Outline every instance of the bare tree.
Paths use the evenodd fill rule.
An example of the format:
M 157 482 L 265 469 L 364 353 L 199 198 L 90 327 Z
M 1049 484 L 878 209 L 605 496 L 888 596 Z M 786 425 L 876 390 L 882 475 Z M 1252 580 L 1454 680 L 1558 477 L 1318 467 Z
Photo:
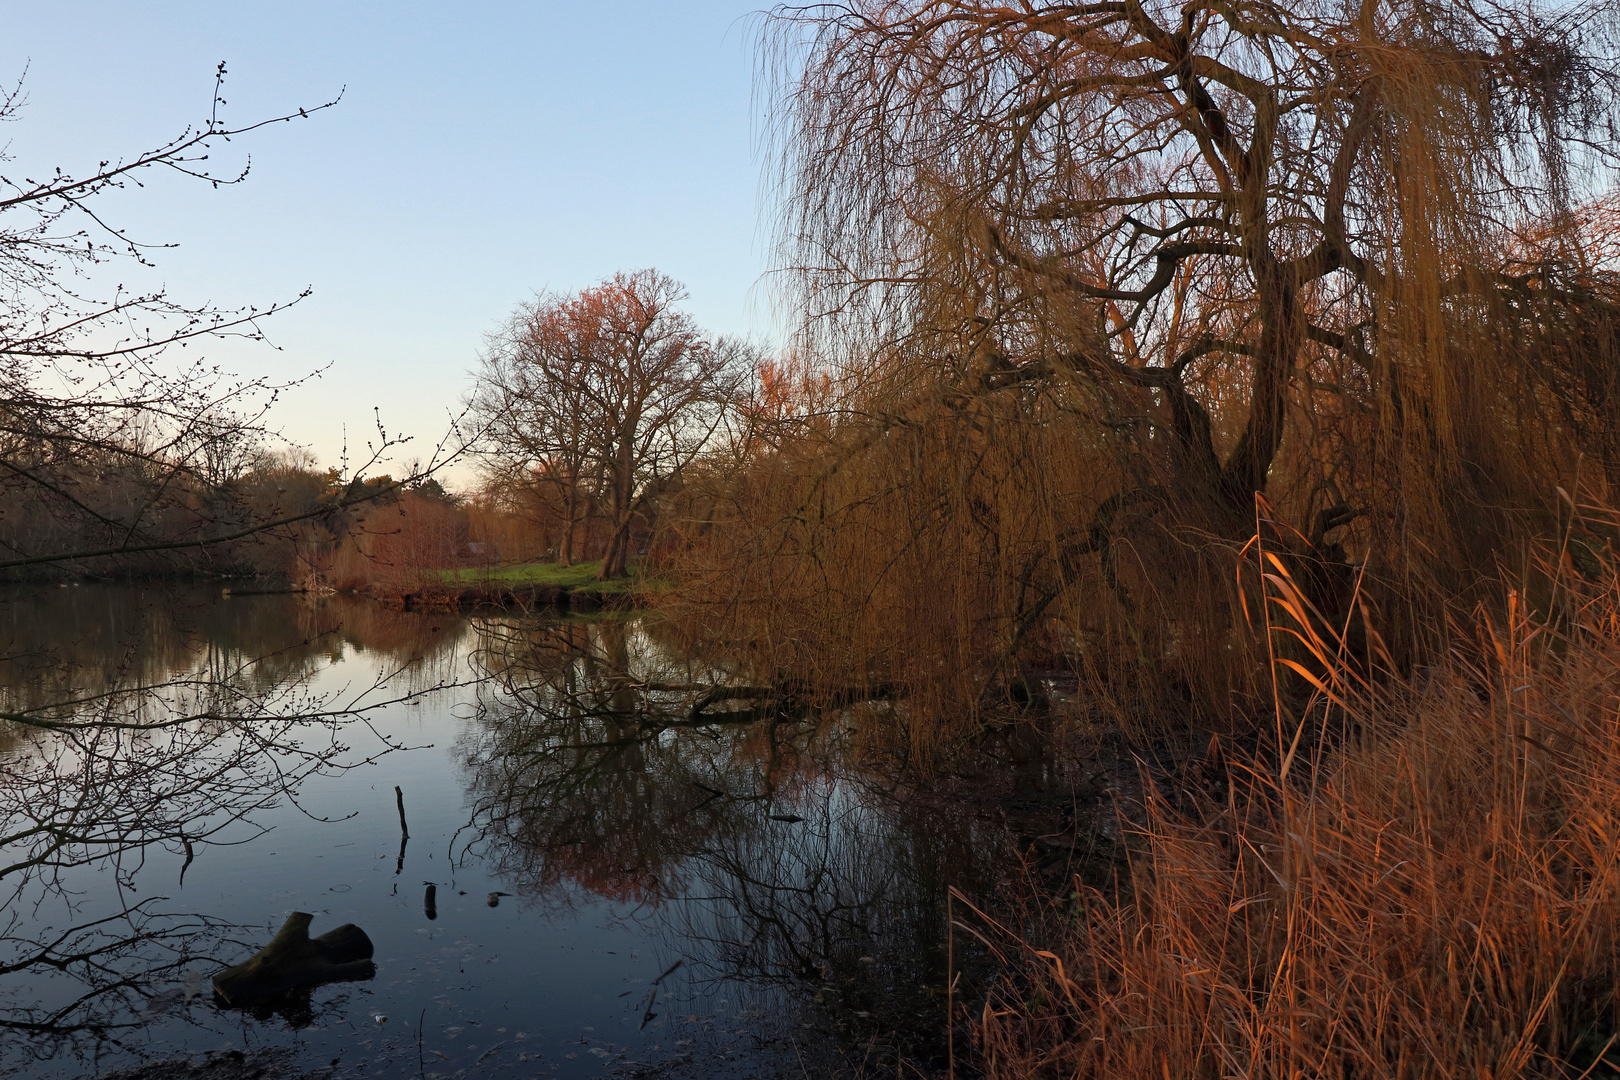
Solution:
M 857 0 L 778 8 L 767 45 L 776 83 L 784 295 L 799 307 L 805 351 L 839 389 L 831 437 L 807 429 L 767 483 L 737 484 L 736 540 L 718 528 L 703 570 L 719 609 L 767 626 L 727 634 L 785 642 L 770 667 L 825 672 L 836 662 L 933 692 L 960 677 L 938 714 L 970 717 L 1028 668 L 1055 661 L 1156 687 L 1191 686 L 1200 707 L 1225 716 L 1263 698 L 1233 563 L 1259 527 L 1326 617 L 1342 625 L 1360 599 L 1407 622 L 1387 628 L 1410 658 L 1446 647 L 1445 606 L 1472 604 L 1488 571 L 1559 525 L 1558 485 L 1620 486 L 1620 277 L 1598 240 L 1619 161 L 1620 43 L 1613 3 L 1504 6 L 1474 0 L 1043 4 L 1030 0 Z
M 244 536 L 331 510 L 256 513 L 221 496 L 222 486 L 235 479 L 274 442 L 267 414 L 291 382 L 237 378 L 195 353 L 198 346 L 227 339 L 264 340 L 263 321 L 308 296 L 308 289 L 289 301 L 234 309 L 187 305 L 160 291 L 141 293 L 118 288 L 98 297 L 93 272 L 119 260 L 147 266 L 161 244 L 142 243 L 108 221 L 99 207 L 101 197 L 161 173 L 217 187 L 244 182 L 248 166 L 221 172 L 216 157 L 229 141 L 275 124 L 305 119 L 336 104 L 335 100 L 245 124 L 231 124 L 222 117 L 225 66 L 220 64 L 207 118 L 164 142 L 125 159 L 103 159 L 85 175 L 57 169 L 41 178 L 0 174 L 0 493 L 0 571 L 16 572 L 75 561 L 214 550 Z M 20 82 L 0 96 L 0 121 L 19 119 L 24 105 Z M 367 468 L 402 441 L 380 433 Z M 428 464 L 440 468 L 453 450 Z
M 707 338 L 676 305 L 687 296 L 682 285 L 652 269 L 619 275 L 569 298 L 549 297 L 521 310 L 486 358 L 472 402 L 484 421 L 488 454 L 498 469 L 515 470 L 561 489 L 566 508 L 565 560 L 571 556 L 571 528 L 585 498 L 582 479 L 606 516 L 612 532 L 600 569 L 603 580 L 625 574 L 634 523 L 709 443 L 751 360 L 750 349 L 739 341 Z
M 57 170 L 41 179 L 0 174 L 0 574 L 61 567 L 131 568 L 131 559 L 207 555 L 300 522 L 339 518 L 354 504 L 387 497 L 420 476 L 380 485 L 349 476 L 324 478 L 292 461 L 279 469 L 262 453 L 273 438 L 266 415 L 286 383 L 238 379 L 183 350 L 227 338 L 262 339 L 261 321 L 288 304 L 230 310 L 181 304 L 161 292 L 96 294 L 96 267 L 117 259 L 146 264 L 153 250 L 106 221 L 98 199 L 160 172 L 215 186 L 241 182 L 247 170 L 211 171 L 224 143 L 268 125 L 305 118 L 332 103 L 238 126 L 221 119 L 223 66 L 205 121 L 130 159 L 102 160 L 84 176 Z M 119 655 L 97 672 L 70 648 L 28 635 L 0 649 L 0 975 L 50 969 L 73 974 L 86 990 L 58 1008 L 8 1010 L 0 1026 L 51 1047 L 64 1031 L 99 1037 L 158 1005 L 153 982 L 176 976 L 182 963 L 218 946 L 219 920 L 165 913 L 154 899 L 128 904 L 118 917 L 85 920 L 62 876 L 89 865 L 112 869 L 120 891 L 133 891 L 133 871 L 157 848 L 193 855 L 278 802 L 296 802 L 303 781 L 373 759 L 398 745 L 380 735 L 357 751 L 350 745 L 382 698 L 381 685 L 342 699 L 311 694 L 307 677 L 325 661 L 317 646 L 329 627 L 295 647 L 263 654 L 216 650 L 183 663 L 136 664 Z M 53 589 L 35 616 L 24 593 L 9 591 L 2 607 L 12 624 L 49 625 L 66 607 Z M 18 88 L 0 95 L 0 119 L 16 119 L 24 102 Z M 366 469 L 399 444 L 379 428 Z M 46 898 L 63 908 L 53 928 L 36 917 Z M 146 973 L 133 971 L 155 948 L 169 957 Z
M 482 430 L 487 487 L 498 490 L 550 491 L 560 504 L 563 527 L 558 550 L 562 566 L 573 562 L 576 527 L 588 513 L 598 485 L 589 473 L 595 460 L 592 408 L 586 390 L 590 371 L 584 342 L 567 298 L 544 295 L 521 307 L 489 341 L 471 403 Z
M 682 470 L 707 446 L 742 378 L 748 347 L 731 339 L 705 339 L 689 316 L 674 307 L 687 296 L 682 285 L 652 269 L 630 274 L 620 274 L 587 293 L 586 317 L 596 326 L 596 347 L 592 352 L 593 378 L 587 382 L 598 415 L 607 499 L 613 533 L 600 573 L 603 579 L 624 575 L 630 545 L 632 521 L 666 486 L 678 482 Z

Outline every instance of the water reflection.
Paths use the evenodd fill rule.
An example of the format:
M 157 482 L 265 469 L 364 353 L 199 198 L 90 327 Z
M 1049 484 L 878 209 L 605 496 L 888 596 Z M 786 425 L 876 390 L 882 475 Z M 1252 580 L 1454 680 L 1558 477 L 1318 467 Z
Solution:
M 26 587 L 0 585 L 0 712 L 15 713 L 56 709 L 80 719 L 91 704 L 107 712 L 109 700 L 124 694 L 124 706 L 133 707 L 154 689 L 186 687 L 198 692 L 263 693 L 284 691 L 351 650 L 376 652 L 413 671 L 417 686 L 445 672 L 422 667 L 449 654 L 448 646 L 465 628 L 458 616 L 407 613 L 343 597 L 326 597 L 310 602 L 275 602 L 284 598 L 246 598 L 223 602 L 218 588 L 147 588 L 123 585 Z
M 58 982 L 47 997 L 32 997 L 23 990 L 13 990 L 0 1000 L 0 1031 L 4 1031 L 9 1058 L 2 1063 L 14 1067 L 16 1051 L 41 1061 L 84 1056 L 100 1045 L 119 1045 L 123 1035 L 188 1002 L 200 992 L 209 957 L 223 949 L 236 928 L 207 916 L 155 910 L 151 901 L 144 901 L 117 915 L 84 921 L 40 937 L 14 931 L 19 922 L 13 917 L 6 933 L 0 936 L 0 975 L 9 981 L 20 973 L 59 972 Z M 197 988 L 188 995 L 188 984 Z
M 691 656 L 656 617 L 572 621 L 399 612 L 364 602 L 81 588 L 16 593 L 0 605 L 0 700 L 21 723 L 0 721 L 0 886 L 0 1028 L 22 1035 L 0 1050 L 0 1071 L 27 1056 L 51 1062 L 143 1049 L 147 1031 L 167 1023 L 273 1039 L 281 1031 L 415 1064 L 421 1030 L 353 1032 L 355 1003 L 427 993 L 439 1013 L 463 1010 L 467 1025 L 527 993 L 496 967 L 482 999 L 463 968 L 484 943 L 467 908 L 504 921 L 547 915 L 567 942 L 596 931 L 576 919 L 584 906 L 636 924 L 636 941 L 660 943 L 611 1006 L 659 1054 L 691 1041 L 674 1029 L 720 1001 L 752 1032 L 769 1025 L 871 1065 L 903 1055 L 920 1063 L 943 1058 L 946 887 L 988 891 L 1016 858 L 1003 824 L 923 797 L 886 760 L 866 755 L 862 733 L 890 704 L 866 701 L 813 710 L 741 685 L 725 663 Z M 343 918 L 378 921 L 379 983 L 362 989 L 309 991 L 241 1013 L 220 1013 L 193 986 L 260 947 L 274 926 L 232 924 L 219 908 L 197 915 L 152 894 L 182 885 L 192 858 L 217 841 L 286 847 L 254 831 L 316 809 L 301 802 L 305 786 L 407 742 L 409 708 L 372 712 L 382 702 L 448 688 L 436 701 L 456 710 L 455 806 L 443 807 L 425 775 L 405 783 L 413 830 L 422 815 L 449 813 L 463 825 L 446 852 L 429 826 L 407 849 L 394 825 L 396 780 L 356 776 L 337 801 L 339 817 L 371 790 L 387 829 L 336 874 L 315 879 L 317 859 L 358 837 L 327 837 L 289 870 L 311 896 L 368 873 L 383 885 Z M 288 884 L 263 869 L 264 891 L 236 901 L 237 918 L 280 918 Z M 85 899 L 86 871 L 116 880 L 116 909 Z M 427 1055 L 469 1054 L 458 1068 L 496 1068 L 465 1042 L 446 1041 Z M 335 698 L 322 677 L 367 672 Z M 564 1068 L 587 1076 L 577 1042 Z M 500 947 L 533 959 L 534 947 L 504 940 Z M 976 963 L 957 946 L 956 971 Z
M 945 1027 L 944 895 L 948 884 L 990 883 L 1009 860 L 1005 836 L 974 816 L 933 811 L 888 771 L 861 762 L 855 735 L 875 703 L 823 713 L 737 698 L 729 710 L 716 710 L 711 689 L 718 672 L 680 654 L 655 620 L 539 627 L 505 622 L 484 627 L 478 660 L 490 677 L 477 696 L 477 726 L 460 747 L 474 803 L 462 856 L 486 859 L 523 895 L 543 904 L 565 905 L 576 886 L 615 900 L 635 902 L 698 977 L 750 986 L 764 1009 L 785 1009 L 787 998 L 813 1001 L 822 1022 L 852 1046 L 934 1058 Z
M 221 603 L 218 590 L 101 588 L 16 588 L 0 597 L 0 1029 L 13 1033 L 6 1052 L 46 1060 L 93 1057 L 163 1017 L 187 1015 L 219 961 L 260 931 L 173 905 L 139 877 L 144 866 L 163 853 L 182 859 L 180 885 L 194 858 L 213 843 L 243 844 L 264 827 L 261 816 L 296 799 L 307 779 L 348 770 L 399 745 L 371 730 L 358 739 L 352 724 L 400 693 L 398 686 L 362 685 L 337 698 L 312 691 L 309 679 L 349 648 L 377 648 L 395 657 L 409 692 L 438 676 L 421 659 L 462 627 L 383 617 L 355 606 Z M 87 871 L 111 882 L 118 902 L 86 901 Z M 308 1012 L 308 1001 L 282 1003 L 292 1023 Z

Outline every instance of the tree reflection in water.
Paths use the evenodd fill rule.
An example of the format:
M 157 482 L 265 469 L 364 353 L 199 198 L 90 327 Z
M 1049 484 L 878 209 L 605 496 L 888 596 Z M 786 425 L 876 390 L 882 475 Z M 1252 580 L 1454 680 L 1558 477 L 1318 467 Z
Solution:
M 941 810 L 863 749 L 858 730 L 890 705 L 872 701 L 813 711 L 742 686 L 727 665 L 690 658 L 656 619 L 546 622 L 532 617 L 473 620 L 473 672 L 458 642 L 470 624 L 455 616 L 391 612 L 372 603 L 181 599 L 100 588 L 20 593 L 1 599 L 0 692 L 0 866 L 0 1070 L 144 1048 L 142 1028 L 160 1017 L 221 1031 L 237 1022 L 192 1003 L 216 967 L 261 945 L 271 926 L 239 927 L 153 896 L 154 868 L 168 890 L 188 851 L 203 859 L 210 843 L 250 838 L 274 805 L 296 802 L 306 779 L 350 767 L 391 747 L 365 723 L 374 704 L 472 679 L 453 695 L 473 710 L 457 750 L 473 818 L 454 846 L 457 858 L 483 860 L 494 884 L 540 908 L 563 909 L 586 897 L 610 899 L 685 964 L 645 1002 L 651 1043 L 665 1025 L 728 999 L 759 1027 L 788 1031 L 869 1061 L 884 1054 L 935 1057 L 945 1023 L 944 896 L 947 885 L 983 892 L 1009 864 L 1011 842 L 999 823 Z M 266 1004 L 259 1011 L 271 1027 L 322 1025 L 346 1007 L 341 991 Z M 353 687 L 340 701 L 317 693 L 316 674 L 353 651 L 377 660 L 378 684 Z M 114 906 L 80 891 L 96 870 L 97 892 L 122 897 Z
M 726 673 L 683 656 L 653 619 L 543 625 L 495 621 L 484 626 L 477 661 L 489 677 L 477 695 L 477 722 L 462 749 L 474 811 L 459 854 L 491 861 L 521 894 L 542 905 L 566 905 L 575 889 L 638 904 L 637 917 L 657 924 L 669 948 L 699 980 L 731 980 L 754 995 L 754 1007 L 782 1018 L 798 1015 L 806 1003 L 847 1050 L 936 1057 L 945 1031 L 945 890 L 990 888 L 1010 862 L 1006 834 L 971 815 L 943 813 L 887 770 L 862 760 L 855 733 L 880 702 L 819 712 L 737 696 L 723 712 L 711 705 Z
M 206 914 L 176 910 L 164 897 L 137 898 L 136 873 L 160 850 L 189 863 L 216 842 L 239 843 L 255 834 L 260 813 L 296 800 L 309 777 L 347 770 L 398 747 L 364 720 L 401 695 L 383 679 L 337 698 L 312 692 L 309 679 L 366 630 L 352 617 L 364 610 L 220 603 L 218 595 L 100 587 L 12 589 L 0 601 L 0 981 L 0 1072 L 27 1060 L 85 1059 L 123 1045 L 126 1034 L 208 992 L 204 977 L 263 930 L 239 928 Z M 412 669 L 435 642 L 420 626 L 374 636 L 402 669 Z M 111 876 L 120 901 L 111 911 L 85 899 L 85 870 Z M 443 671 L 418 670 L 407 679 L 406 697 L 442 682 Z M 290 1001 L 288 1020 L 299 1020 L 298 1002 Z

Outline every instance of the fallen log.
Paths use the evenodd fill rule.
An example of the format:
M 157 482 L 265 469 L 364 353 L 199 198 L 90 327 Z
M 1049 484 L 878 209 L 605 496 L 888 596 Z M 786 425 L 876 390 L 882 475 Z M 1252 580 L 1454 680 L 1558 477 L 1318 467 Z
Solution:
M 372 943 L 363 930 L 353 924 L 344 924 L 316 938 L 311 938 L 307 932 L 313 916 L 304 912 L 293 912 L 268 945 L 243 963 L 228 967 L 213 977 L 213 988 L 230 1005 L 299 987 L 320 985 L 331 982 L 371 979 L 375 974 Z

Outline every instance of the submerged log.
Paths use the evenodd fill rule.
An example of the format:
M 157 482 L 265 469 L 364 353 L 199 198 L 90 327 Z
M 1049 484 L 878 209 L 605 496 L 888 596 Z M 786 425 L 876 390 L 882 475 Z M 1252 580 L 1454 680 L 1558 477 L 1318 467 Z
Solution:
M 372 943 L 363 930 L 353 924 L 344 924 L 312 940 L 307 931 L 314 916 L 304 912 L 293 912 L 269 944 L 245 962 L 224 969 L 213 977 L 213 987 L 227 1003 L 233 1004 L 302 986 L 313 986 L 331 982 L 369 979 L 375 975 Z

